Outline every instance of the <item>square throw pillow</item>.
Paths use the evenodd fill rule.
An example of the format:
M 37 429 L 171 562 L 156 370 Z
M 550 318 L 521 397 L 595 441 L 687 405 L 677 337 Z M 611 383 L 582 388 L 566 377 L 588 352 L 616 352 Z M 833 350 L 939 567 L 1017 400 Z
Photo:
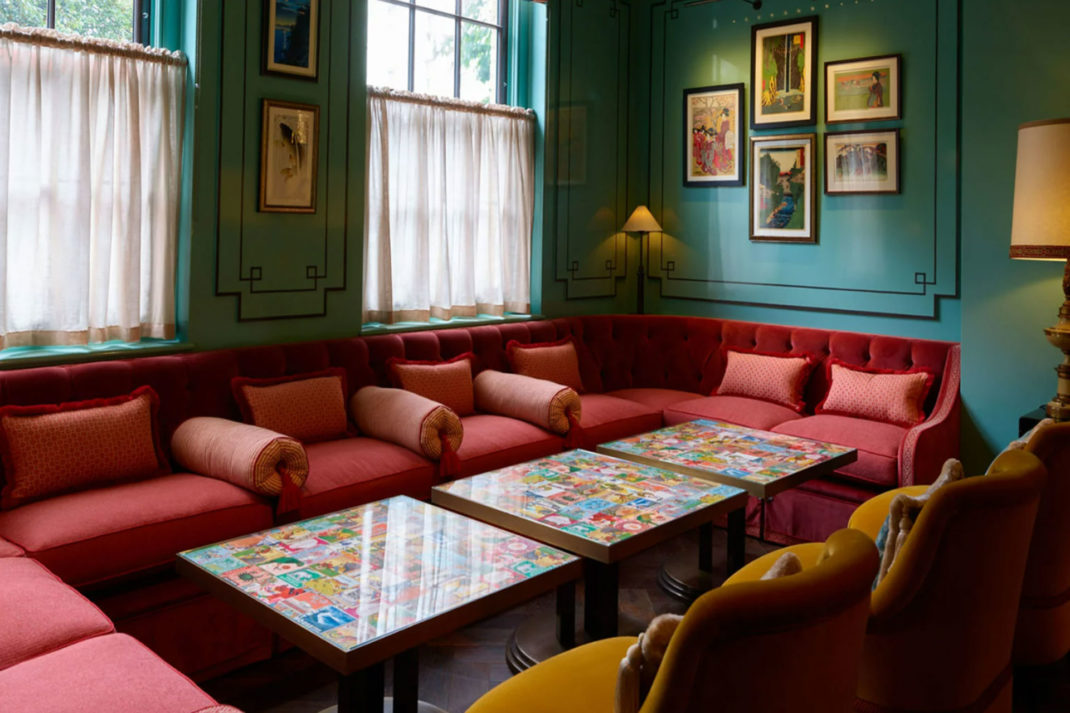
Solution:
M 321 371 L 270 378 L 237 377 L 231 380 L 231 388 L 245 422 L 306 442 L 313 442 L 343 438 L 350 434 L 346 405 L 347 386 L 345 370 L 338 368 L 331 368 Z
M 396 357 L 388 359 L 387 363 L 391 380 L 395 386 L 420 395 L 426 398 L 444 405 L 451 409 L 459 416 L 466 416 L 475 413 L 472 368 L 474 354 L 468 352 L 444 361 L 417 361 L 401 359 Z
M 579 368 L 577 351 L 571 336 L 554 342 L 523 344 L 513 339 L 506 346 L 507 357 L 514 372 L 522 375 L 549 381 L 569 387 L 582 394 L 584 390 Z
M 0 451 L 4 472 L 4 486 L 0 494 L 0 508 L 6 509 L 51 496 L 117 482 L 151 477 L 169 472 L 169 465 L 160 442 L 158 430 L 158 398 L 152 387 L 144 386 L 127 395 L 104 399 L 33 406 L 8 406 L 0 409 Z
M 816 409 L 816 413 L 824 413 L 851 416 L 908 427 L 921 423 L 925 418 L 924 405 L 926 397 L 936 377 L 930 370 L 918 368 L 902 371 L 868 369 L 847 364 L 838 360 L 830 360 L 829 365 L 829 389 L 825 398 Z
M 726 363 L 725 372 L 721 382 L 715 391 L 715 395 L 729 395 L 749 397 L 785 406 L 801 412 L 805 405 L 805 388 L 811 372 L 816 362 L 811 356 L 803 354 L 778 354 L 732 349 L 726 349 Z

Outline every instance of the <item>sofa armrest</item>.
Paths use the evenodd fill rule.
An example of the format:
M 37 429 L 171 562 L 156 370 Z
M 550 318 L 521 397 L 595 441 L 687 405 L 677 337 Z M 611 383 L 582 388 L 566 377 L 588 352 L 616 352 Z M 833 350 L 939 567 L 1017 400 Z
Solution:
M 574 427 L 578 427 L 581 417 L 582 401 L 575 390 L 554 382 L 522 375 L 490 370 L 485 370 L 474 379 L 475 403 L 478 410 L 519 419 L 560 435 L 568 434 Z
M 960 346 L 954 345 L 948 352 L 939 394 L 931 415 L 923 422 L 908 431 L 900 447 L 898 457 L 900 486 L 931 483 L 939 474 L 943 464 L 949 458 L 957 458 L 959 454 L 960 424 Z
M 25 553 L 23 549 L 14 543 L 0 537 L 0 558 L 13 557 L 19 557 L 24 556 Z
M 439 461 L 442 475 L 455 475 L 457 471 L 456 453 L 463 439 L 463 426 L 461 420 L 453 410 L 435 401 L 403 389 L 366 386 L 355 393 L 351 399 L 351 411 L 360 431 L 364 434 L 400 445 L 432 460 Z
M 195 417 L 185 421 L 176 430 L 172 438 L 172 453 L 177 462 L 190 471 L 230 482 L 254 492 L 274 496 L 295 493 L 306 481 L 309 469 L 306 452 L 300 441 L 267 429 L 222 418 L 208 417 Z M 291 509 L 280 504 L 280 513 Z

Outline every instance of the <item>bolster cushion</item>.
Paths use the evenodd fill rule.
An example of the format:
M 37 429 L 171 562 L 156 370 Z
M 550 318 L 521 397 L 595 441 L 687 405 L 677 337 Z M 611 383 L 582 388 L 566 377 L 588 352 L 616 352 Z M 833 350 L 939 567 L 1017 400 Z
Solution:
M 351 400 L 351 410 L 359 428 L 364 434 L 400 445 L 433 460 L 439 460 L 443 454 L 443 440 L 448 444 L 450 452 L 456 453 L 463 439 L 463 425 L 458 415 L 451 409 L 426 397 L 403 389 L 366 386 L 355 393 Z
M 301 487 L 307 478 L 309 470 L 306 452 L 298 440 L 261 427 L 216 417 L 195 417 L 185 421 L 176 430 L 172 438 L 172 453 L 179 464 L 194 472 L 230 482 L 252 491 L 268 495 L 280 495 L 283 490 L 283 477 L 287 476 L 293 485 Z
M 570 415 L 573 422 L 579 423 L 581 415 L 581 399 L 574 389 L 554 382 L 522 375 L 485 370 L 476 377 L 474 382 L 476 406 L 478 410 L 523 420 L 558 434 L 567 434 L 570 429 Z

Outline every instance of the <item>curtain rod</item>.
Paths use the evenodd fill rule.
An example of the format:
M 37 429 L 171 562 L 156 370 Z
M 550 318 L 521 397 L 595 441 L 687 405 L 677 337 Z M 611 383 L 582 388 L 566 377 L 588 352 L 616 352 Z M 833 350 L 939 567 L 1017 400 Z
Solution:
M 146 46 L 131 42 L 126 42 L 62 33 L 52 29 L 23 27 L 14 23 L 0 24 L 0 39 L 4 39 L 39 46 L 138 59 L 172 65 L 186 66 L 187 62 L 185 55 L 181 52 Z

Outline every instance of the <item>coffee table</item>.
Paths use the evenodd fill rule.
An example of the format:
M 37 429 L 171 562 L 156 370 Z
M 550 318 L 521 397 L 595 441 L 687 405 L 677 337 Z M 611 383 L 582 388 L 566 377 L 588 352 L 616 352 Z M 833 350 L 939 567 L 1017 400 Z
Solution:
M 827 474 L 857 459 L 857 451 L 849 447 L 753 429 L 725 422 L 700 419 L 600 445 L 597 450 L 601 453 L 740 488 L 763 501 L 760 511 L 759 535 L 764 539 L 765 517 L 764 501 L 770 500 L 777 494 L 819 476 Z M 709 568 L 696 571 L 688 561 L 670 560 L 662 569 L 659 581 L 668 592 L 681 599 L 691 600 L 712 586 Z M 706 533 L 700 533 L 700 544 L 710 539 Z
M 394 658 L 394 712 L 437 710 L 417 700 L 418 645 L 558 587 L 559 599 L 574 601 L 574 586 L 582 571 L 581 559 L 552 547 L 414 499 L 399 496 L 180 553 L 176 562 L 179 572 L 271 629 L 339 673 L 338 713 L 384 711 L 384 661 Z M 575 621 L 566 610 L 562 626 L 571 630 Z
M 730 538 L 743 543 L 746 494 L 743 490 L 583 450 L 571 451 L 450 482 L 432 489 L 432 502 L 585 557 L 584 629 L 592 639 L 601 639 L 618 633 L 618 563 L 626 557 L 727 514 Z M 552 637 L 553 628 L 537 618 L 524 623 L 513 636 L 506 657 L 512 670 L 519 671 L 567 647 L 571 642 Z M 712 559 L 710 548 L 699 555 Z M 729 568 L 741 566 L 741 561 L 729 563 Z

